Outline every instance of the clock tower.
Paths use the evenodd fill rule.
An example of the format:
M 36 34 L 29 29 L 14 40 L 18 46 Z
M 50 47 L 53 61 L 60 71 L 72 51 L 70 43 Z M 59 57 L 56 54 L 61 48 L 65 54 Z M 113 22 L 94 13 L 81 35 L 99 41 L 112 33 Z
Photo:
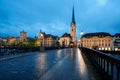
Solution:
M 74 13 L 74 7 L 73 5 L 72 16 L 72 21 L 70 27 L 70 33 L 72 40 L 72 42 L 75 46 L 76 44 L 76 25 Z

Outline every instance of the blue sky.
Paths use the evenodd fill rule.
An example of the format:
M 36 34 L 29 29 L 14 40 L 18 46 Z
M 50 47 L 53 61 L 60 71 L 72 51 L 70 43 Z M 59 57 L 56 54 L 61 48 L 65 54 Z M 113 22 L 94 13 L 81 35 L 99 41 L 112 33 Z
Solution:
M 41 28 L 44 32 L 48 33 L 52 33 L 51 34 L 60 36 L 65 32 L 70 32 L 70 25 L 72 17 L 72 10 L 73 4 L 74 2 L 75 12 L 75 17 L 77 29 L 77 38 L 80 38 L 80 31 L 83 31 L 84 33 L 97 32 L 108 32 L 112 34 L 114 34 L 120 32 L 120 0 L 75 0 L 75 3 L 74 0 L 0 0 L 0 36 L 11 36 L 9 35 L 15 36 L 19 36 L 19 32 L 23 30 L 27 32 L 27 36 L 29 37 L 33 37 L 37 35 Z

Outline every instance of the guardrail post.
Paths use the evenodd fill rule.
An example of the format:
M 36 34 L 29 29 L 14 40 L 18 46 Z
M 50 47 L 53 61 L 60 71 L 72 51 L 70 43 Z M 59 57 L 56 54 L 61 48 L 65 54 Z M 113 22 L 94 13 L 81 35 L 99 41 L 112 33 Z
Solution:
M 107 61 L 107 77 L 108 79 L 109 71 L 109 61 Z
M 111 62 L 111 80 L 113 80 L 113 68 L 114 64 L 115 63 Z
M 120 65 L 118 64 L 116 65 L 117 69 L 117 80 L 119 80 L 119 76 L 120 70 Z

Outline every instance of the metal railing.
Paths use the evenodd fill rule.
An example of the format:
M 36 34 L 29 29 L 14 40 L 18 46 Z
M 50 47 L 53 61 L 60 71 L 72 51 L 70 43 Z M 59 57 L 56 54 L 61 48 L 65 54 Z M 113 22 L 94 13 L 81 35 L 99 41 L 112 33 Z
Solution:
M 15 55 L 23 54 L 27 52 L 29 52 L 40 51 L 40 46 L 36 47 L 5 47 L 1 48 L 0 46 L 0 59 L 6 57 L 8 57 L 12 55 L 12 56 Z M 44 47 L 45 50 L 50 50 L 59 49 L 59 48 L 60 47 Z M 60 49 L 62 49 L 65 47 L 61 47 Z
M 8 57 L 8 56 L 21 54 L 32 51 L 38 51 L 39 49 L 39 47 L 2 47 L 4 48 L 0 48 L 0 58 Z
M 86 48 L 82 48 L 84 47 L 80 48 L 81 50 L 86 56 L 90 61 L 91 62 L 92 62 L 95 67 L 99 70 L 103 77 L 107 80 L 120 80 L 120 59 L 113 56 L 108 55 L 102 52 L 101 52 L 94 50 Z

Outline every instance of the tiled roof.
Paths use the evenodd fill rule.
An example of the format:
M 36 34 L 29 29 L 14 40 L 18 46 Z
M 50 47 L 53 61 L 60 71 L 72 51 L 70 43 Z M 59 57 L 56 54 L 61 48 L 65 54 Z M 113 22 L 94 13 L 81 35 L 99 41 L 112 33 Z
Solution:
M 115 37 L 120 36 L 120 33 L 117 33 L 114 35 Z
M 44 38 L 50 38 L 50 37 L 54 39 L 57 39 L 58 37 L 59 36 L 55 36 L 51 34 L 47 34 L 44 32 L 40 32 L 39 35 L 39 37 L 41 33 L 42 34 L 44 35 Z
M 45 34 L 45 38 L 49 38 L 50 37 L 54 39 L 57 39 L 59 37 L 49 34 Z
M 60 37 L 70 37 L 71 38 L 70 34 L 66 33 L 65 33 Z
M 94 33 L 88 33 L 83 35 L 82 38 L 84 37 L 87 38 L 96 37 L 94 36 L 98 37 L 103 38 L 101 37 L 112 36 L 108 33 L 104 32 L 98 32 Z

